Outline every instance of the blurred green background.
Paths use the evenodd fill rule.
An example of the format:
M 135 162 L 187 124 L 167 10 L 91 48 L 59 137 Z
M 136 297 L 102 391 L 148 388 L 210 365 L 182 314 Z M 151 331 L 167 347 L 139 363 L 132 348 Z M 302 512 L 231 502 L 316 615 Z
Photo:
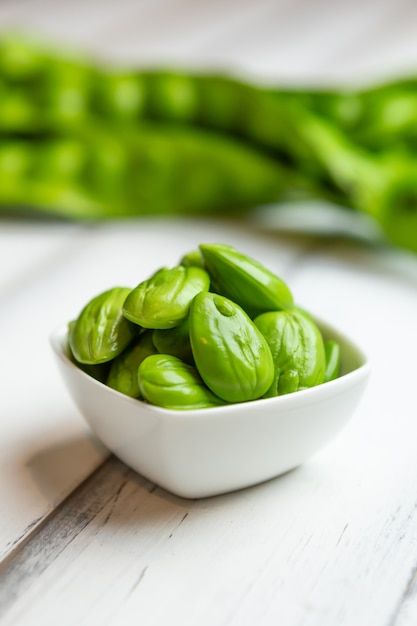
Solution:
M 5 3 L 0 12 L 0 206 L 3 220 L 11 217 L 81 220 L 107 220 L 149 215 L 208 215 L 245 217 L 249 214 L 273 221 L 283 208 L 308 231 L 310 208 L 330 208 L 341 216 L 357 219 L 357 232 L 372 225 L 379 238 L 395 246 L 417 253 L 417 64 L 414 79 L 413 53 L 392 64 L 396 48 L 388 38 L 388 53 L 377 69 L 368 63 L 368 71 L 346 71 L 337 36 L 345 33 L 345 48 L 355 50 L 355 41 L 364 41 L 366 21 L 380 26 L 396 15 L 393 4 L 371 2 L 365 10 L 355 1 L 350 7 L 351 24 L 343 21 L 344 4 L 294 2 L 290 10 L 285 2 L 262 3 L 255 9 L 248 3 L 182 3 L 165 1 L 156 7 L 148 2 L 122 3 L 115 8 L 106 2 L 75 3 L 68 18 L 67 37 L 59 36 L 69 8 L 57 2 L 54 15 L 42 15 L 42 1 L 32 10 L 27 2 Z M 307 60 L 322 51 L 321 73 L 298 72 L 290 51 Z M 281 58 L 265 44 L 282 35 L 287 57 Z M 113 40 L 116 32 L 125 44 L 119 57 Z M 210 35 L 215 44 L 217 35 L 224 48 L 209 47 Z M 338 49 L 340 72 L 336 61 L 325 63 Z M 249 52 L 239 58 L 239 47 L 245 44 Z M 269 63 L 250 64 L 251 59 L 269 59 Z M 129 42 L 139 46 L 137 51 L 129 55 Z M 140 43 L 148 43 L 148 54 L 140 52 Z M 263 18 L 263 27 L 257 26 L 253 15 Z M 89 37 L 88 23 L 95 37 Z

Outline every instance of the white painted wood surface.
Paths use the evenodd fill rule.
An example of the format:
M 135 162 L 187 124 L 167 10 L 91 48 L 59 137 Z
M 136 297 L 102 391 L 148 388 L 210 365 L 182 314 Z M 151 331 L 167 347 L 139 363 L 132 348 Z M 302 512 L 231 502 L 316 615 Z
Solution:
M 282 236 L 245 224 L 175 220 L 143 220 L 137 223 L 94 226 L 12 222 L 0 222 L 0 335 L 1 357 L 0 451 L 0 621 L 6 626 L 93 625 L 195 626 L 414 626 L 417 622 L 416 408 L 415 393 L 417 334 L 417 258 L 391 250 L 354 243 Z M 370 354 L 373 365 L 372 381 L 353 420 L 336 441 L 296 471 L 254 488 L 207 500 L 188 501 L 169 495 L 110 458 L 68 500 L 62 501 L 105 460 L 107 452 L 92 438 L 59 379 L 48 344 L 49 331 L 77 313 L 88 297 L 112 284 L 134 284 L 162 263 L 169 263 L 200 242 L 222 239 L 250 252 L 286 278 L 299 301 L 354 336 Z M 4 0 L 0 5 L 0 28 L 21 26 L 76 45 L 116 62 L 177 62 L 183 65 L 219 66 L 260 79 L 286 82 L 359 80 L 417 69 L 415 30 L 417 4 L 408 0 L 359 2 L 245 1 L 192 2 L 188 0 L 96 1 Z

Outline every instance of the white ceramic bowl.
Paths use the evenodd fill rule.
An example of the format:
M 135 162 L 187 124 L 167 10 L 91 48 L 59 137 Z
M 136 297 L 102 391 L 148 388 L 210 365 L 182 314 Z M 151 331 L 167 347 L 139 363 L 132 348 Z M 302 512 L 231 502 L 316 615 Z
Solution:
M 61 373 L 74 402 L 99 440 L 120 459 L 143 476 L 174 494 L 188 498 L 200 498 L 228 492 L 256 484 L 279 475 L 301 464 L 334 438 L 353 415 L 367 382 L 370 369 L 368 361 L 362 351 L 347 338 L 327 325 L 319 322 L 323 335 L 332 337 L 340 342 L 342 351 L 342 374 L 338 379 L 310 389 L 279 397 L 201 410 L 181 411 L 166 410 L 131 398 L 113 390 L 84 373 L 68 358 L 66 327 L 60 328 L 51 335 L 51 344 Z

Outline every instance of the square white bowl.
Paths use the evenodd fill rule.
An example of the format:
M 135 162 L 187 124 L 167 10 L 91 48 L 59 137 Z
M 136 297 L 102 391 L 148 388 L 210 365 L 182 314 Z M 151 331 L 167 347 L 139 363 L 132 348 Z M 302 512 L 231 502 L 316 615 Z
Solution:
M 60 372 L 74 402 L 96 436 L 112 453 L 140 474 L 174 494 L 188 498 L 198 498 L 221 494 L 256 484 L 275 477 L 300 465 L 333 439 L 342 429 L 354 413 L 368 381 L 370 366 L 366 356 L 352 341 L 325 323 L 317 321 L 325 337 L 330 337 L 341 343 L 342 371 L 339 378 L 316 387 L 277 397 L 206 409 L 183 411 L 166 410 L 123 395 L 89 376 L 74 364 L 68 355 L 67 326 L 61 327 L 51 335 L 51 344 Z

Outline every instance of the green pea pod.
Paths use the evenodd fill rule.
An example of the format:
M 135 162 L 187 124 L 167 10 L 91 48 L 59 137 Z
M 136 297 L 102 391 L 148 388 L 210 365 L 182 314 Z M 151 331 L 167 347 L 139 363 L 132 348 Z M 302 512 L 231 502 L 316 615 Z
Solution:
M 152 118 L 160 118 L 168 120 L 187 122 L 191 122 L 195 116 L 197 111 L 197 96 L 194 83 L 191 77 L 185 74 L 156 71 L 142 74 L 145 82 L 147 95 L 147 113 Z
M 209 290 L 209 276 L 205 270 L 197 267 L 185 267 L 180 265 L 170 269 L 163 268 L 156 272 L 151 278 L 140 283 L 129 295 L 126 299 L 123 310 L 125 317 L 129 320 L 145 328 L 158 329 L 168 329 L 179 325 L 187 317 L 191 301 L 197 293 Z
M 22 145 L 9 141 L 0 145 L 0 176 L 2 191 L 9 188 L 13 190 L 16 187 L 23 186 L 23 182 L 27 180 L 31 170 L 32 162 L 30 150 L 27 146 Z
M 138 368 L 142 361 L 147 357 L 158 352 L 153 343 L 152 338 L 152 331 L 144 331 L 133 344 L 131 344 L 113 361 L 107 379 L 107 385 L 120 392 L 131 397 L 138 398 L 141 396 L 138 384 Z
M 222 132 L 236 132 L 242 130 L 242 124 L 248 112 L 247 109 L 251 103 L 248 97 L 253 88 L 245 84 L 231 78 L 224 76 L 215 76 L 201 75 L 194 78 L 195 85 L 198 95 L 198 99 L 199 105 L 197 118 L 199 123 L 207 127 L 220 130 Z
M 274 378 L 274 368 L 271 352 L 264 337 L 241 307 L 223 296 L 207 292 L 198 294 L 193 300 L 190 310 L 190 337 L 193 354 L 197 369 L 206 384 L 216 395 L 229 402 L 241 402 L 260 398 L 269 388 Z
M 172 355 L 178 357 L 184 362 L 192 364 L 193 362 L 193 358 L 189 335 L 189 320 L 188 317 L 178 326 L 171 329 L 155 329 L 152 336 L 153 342 L 159 353 Z
M 85 182 L 90 189 L 107 203 L 113 202 L 115 205 L 120 202 L 128 203 L 130 182 L 129 177 L 129 158 L 128 151 L 118 138 L 109 134 L 103 134 L 96 137 L 94 149 L 90 154 L 90 158 L 85 171 Z
M 340 346 L 335 340 L 330 340 L 325 342 L 326 367 L 324 377 L 324 383 L 336 379 L 340 375 L 341 359 L 341 351 Z
M 140 364 L 138 374 L 139 388 L 144 399 L 149 403 L 169 409 L 178 410 L 187 410 L 208 408 L 225 404 L 214 395 L 204 384 L 198 372 L 193 366 L 186 364 L 176 357 L 171 355 L 153 355 L 148 357 Z
M 98 74 L 94 87 L 93 98 L 93 105 L 101 115 L 108 117 L 113 121 L 122 122 L 137 122 L 141 117 L 144 111 L 145 95 L 145 91 L 144 82 L 141 76 L 131 73 L 122 73 L 108 72 Z
M 0 211 L 11 206 L 21 210 L 35 210 L 76 219 L 91 219 L 152 214 L 172 214 L 193 215 L 238 210 L 280 198 L 287 183 L 282 166 L 262 153 L 231 138 L 190 127 L 159 124 L 142 124 L 130 129 L 122 125 L 100 124 L 93 120 L 86 124 L 62 128 L 59 136 L 55 134 L 53 125 L 45 129 L 45 134 L 33 133 L 2 141 L 11 147 L 15 144 L 27 152 L 32 168 L 28 188 L 17 175 L 10 184 L 7 174 L 1 177 L 0 194 Z M 57 155 L 57 164 L 48 169 L 47 161 L 53 159 L 56 146 L 62 144 Z M 0 131 L 7 116 L 0 115 Z M 78 143 L 81 149 L 78 154 L 74 147 Z M 3 105 L 0 90 L 0 114 Z M 7 182 L 7 195 L 3 188 Z M 13 105 L 12 114 L 18 110 Z
M 37 111 L 33 104 L 28 98 L 27 93 L 24 89 L 17 87 L 7 89 L 3 88 L 0 92 L 0 129 L 3 133 L 20 132 L 25 131 L 30 133 L 39 126 L 39 121 L 37 115 Z
M 74 357 L 78 362 L 86 364 L 97 364 L 109 361 L 118 356 L 130 343 L 137 333 L 137 328 L 124 317 L 122 310 L 124 302 L 131 289 L 122 287 L 115 287 L 100 294 L 92 299 L 83 309 L 71 329 L 69 337 L 69 344 Z
M 295 309 L 288 311 L 278 311 L 263 313 L 253 321 L 266 339 L 271 351 L 275 368 L 275 373 L 273 382 L 265 396 L 270 397 L 286 394 L 320 384 L 324 381 L 324 377 L 326 362 L 324 344 L 320 331 L 314 321 L 308 316 Z
M 46 77 L 44 98 L 45 113 L 50 123 L 60 130 L 68 125 L 73 126 L 88 124 L 90 117 L 90 101 L 92 81 L 95 70 L 86 64 L 64 59 L 54 59 L 51 63 Z
M 239 305 L 252 317 L 264 312 L 272 310 L 292 308 L 293 304 L 293 298 L 291 292 L 285 283 L 277 276 L 260 263 L 240 252 L 231 246 L 220 244 L 201 244 L 199 247 L 202 254 L 205 266 L 209 274 L 211 282 L 211 290 L 232 300 Z
M 12 33 L 8 36 L 3 32 L 0 44 L 0 62 L 1 74 L 13 82 L 38 79 L 45 66 L 46 53 L 38 40 L 33 39 L 29 40 L 27 36 L 22 37 Z
M 48 175 L 52 177 L 57 181 L 73 181 L 77 182 L 81 181 L 83 169 L 85 165 L 87 153 L 85 145 L 82 141 L 75 139 L 65 138 L 49 142 L 39 150 L 37 157 L 37 173 L 41 175 Z

